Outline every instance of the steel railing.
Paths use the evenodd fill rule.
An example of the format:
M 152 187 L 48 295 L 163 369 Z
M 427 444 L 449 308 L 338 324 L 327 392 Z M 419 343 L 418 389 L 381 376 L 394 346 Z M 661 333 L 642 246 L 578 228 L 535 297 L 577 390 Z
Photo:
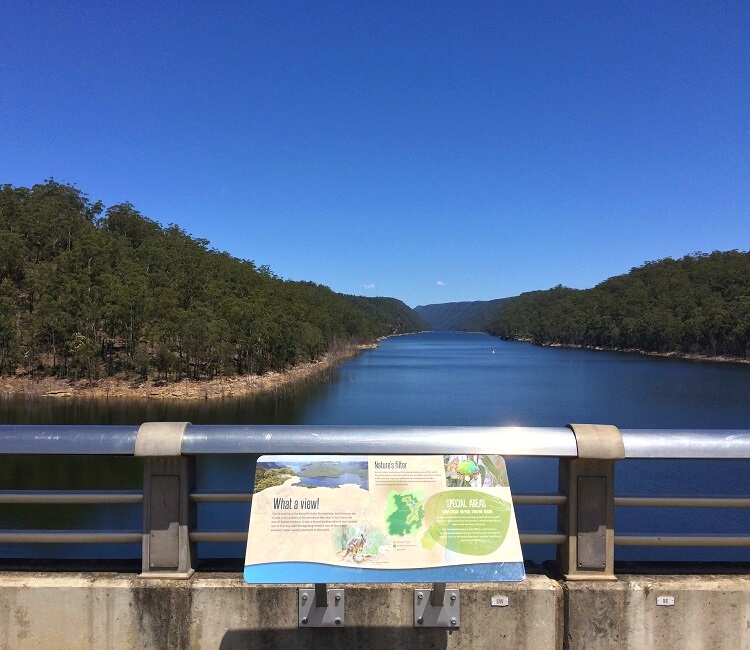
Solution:
M 615 463 L 622 459 L 750 459 L 750 430 L 621 430 L 623 455 L 589 461 L 579 455 L 580 440 L 571 428 L 510 427 L 464 427 L 193 425 L 185 427 L 178 447 L 180 463 L 194 464 L 195 458 L 211 455 L 240 454 L 255 458 L 263 454 L 349 454 L 366 455 L 474 453 L 559 458 L 562 476 L 569 476 L 572 467 L 577 478 L 612 473 Z M 138 426 L 102 426 L 2 425 L 0 429 L 0 455 L 58 455 L 135 456 Z M 142 505 L 145 512 L 153 495 L 149 495 L 152 459 L 144 457 L 144 490 L 2 490 L 0 496 L 1 505 Z M 535 532 L 520 530 L 522 544 L 558 545 L 567 553 L 575 553 L 575 546 L 589 543 L 586 533 L 575 528 L 575 511 L 586 496 L 561 478 L 559 493 L 514 493 L 514 503 L 523 506 L 553 506 L 569 517 L 558 516 L 563 530 Z M 0 544 L 75 544 L 140 543 L 147 547 L 149 531 L 138 531 L 0 530 Z M 610 488 L 606 497 L 608 509 L 636 507 L 681 508 L 750 508 L 750 495 L 711 496 L 616 496 Z M 612 534 L 605 552 L 612 553 L 612 546 L 750 546 L 750 521 L 747 534 L 710 535 Z M 252 494 L 244 492 L 198 492 L 187 489 L 182 499 L 192 507 L 202 504 L 252 503 Z M 247 531 L 200 530 L 187 523 L 184 543 L 223 542 L 246 542 Z M 570 557 L 566 573 L 587 575 L 589 569 Z M 599 512 L 604 527 L 613 528 L 611 517 Z M 574 493 L 579 503 L 568 503 Z

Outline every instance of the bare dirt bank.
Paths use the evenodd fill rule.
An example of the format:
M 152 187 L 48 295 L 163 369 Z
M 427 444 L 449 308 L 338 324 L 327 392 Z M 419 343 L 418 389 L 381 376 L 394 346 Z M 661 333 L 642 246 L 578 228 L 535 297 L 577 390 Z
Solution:
M 37 379 L 21 376 L 0 378 L 0 395 L 25 395 L 33 397 L 66 398 L 134 398 L 164 400 L 205 400 L 256 395 L 276 391 L 290 385 L 310 379 L 326 372 L 363 350 L 375 348 L 377 343 L 357 346 L 350 346 L 327 354 L 316 361 L 297 365 L 287 370 L 279 372 L 272 371 L 262 375 L 252 375 L 218 378 L 213 380 L 199 381 L 184 380 L 173 382 L 158 380 L 137 381 L 112 377 L 91 382 L 87 380 L 72 381 L 48 377 Z

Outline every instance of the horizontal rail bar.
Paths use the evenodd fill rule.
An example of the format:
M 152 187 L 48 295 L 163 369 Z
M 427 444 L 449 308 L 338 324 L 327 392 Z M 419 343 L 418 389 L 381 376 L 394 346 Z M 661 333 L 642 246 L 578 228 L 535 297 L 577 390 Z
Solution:
M 538 505 L 561 506 L 565 505 L 567 502 L 567 496 L 563 494 L 513 494 L 512 497 L 514 505 Z
M 133 455 L 135 448 L 135 440 L 139 426 L 89 425 L 0 425 L 0 454 L 50 454 L 91 455 Z
M 240 503 L 244 502 L 248 503 L 252 502 L 253 495 L 249 493 L 220 493 L 190 493 L 190 500 L 195 503 Z
M 408 426 L 204 425 L 191 425 L 186 430 L 182 446 L 182 454 L 405 454 L 494 453 L 507 455 L 575 457 L 578 450 L 573 432 L 565 427 Z M 138 425 L 0 425 L 0 454 L 70 454 L 133 455 Z M 750 459 L 750 430 L 638 429 L 622 429 L 625 458 L 683 458 Z
M 453 426 L 385 426 L 227 425 L 192 425 L 186 430 L 182 446 L 182 454 L 351 454 L 364 455 L 417 454 L 422 455 L 454 453 L 573 457 L 578 453 L 573 432 L 568 428 Z
M 143 502 L 143 493 L 139 491 L 114 491 L 110 492 L 94 491 L 0 491 L 0 504 L 133 504 L 139 504 Z
M 189 536 L 190 542 L 241 542 L 245 543 L 247 540 L 247 532 L 235 531 L 192 531 Z M 549 544 L 558 545 L 563 544 L 566 540 L 566 535 L 562 533 L 520 533 L 520 540 L 522 544 Z
M 0 531 L 0 543 L 141 543 L 143 534 L 135 532 L 26 531 Z M 709 546 L 750 546 L 750 536 L 673 536 L 615 535 L 615 544 L 621 546 L 694 546 L 698 547 Z M 246 542 L 247 533 L 239 531 L 192 531 L 189 537 L 191 542 Z M 563 544 L 566 539 L 565 533 L 520 533 L 520 543 L 531 544 Z
M 190 500 L 195 503 L 252 503 L 253 495 L 249 493 L 231 493 L 219 492 L 217 493 L 194 493 L 190 494 Z M 513 494 L 513 502 L 518 505 L 543 505 L 558 506 L 565 505 L 567 498 L 564 494 Z M 0 504 L 2 502 L 0 492 Z
M 109 543 L 142 543 L 143 533 L 127 531 L 120 532 L 104 531 L 94 532 L 72 531 L 37 531 L 0 531 L 0 543 L 25 544 L 60 543 L 64 544 Z
M 664 546 L 697 547 L 717 546 L 722 547 L 750 547 L 750 535 L 746 536 L 681 536 L 659 535 L 655 536 L 637 535 L 615 535 L 615 545 L 624 546 L 647 546 L 651 547 Z
M 524 533 L 519 533 L 520 542 L 523 544 L 546 544 L 561 545 L 565 543 L 567 539 L 566 535 L 563 533 Z
M 659 430 L 653 429 L 621 429 L 626 458 L 664 458 L 745 459 L 750 458 L 750 430 L 696 430 L 674 429 Z
M 750 508 L 750 498 L 720 497 L 659 497 L 632 496 L 628 497 L 614 497 L 614 506 L 631 507 L 682 507 L 705 508 Z
M 189 535 L 189 540 L 194 543 L 203 542 L 246 542 L 248 535 L 247 531 L 243 532 L 239 531 L 192 531 Z

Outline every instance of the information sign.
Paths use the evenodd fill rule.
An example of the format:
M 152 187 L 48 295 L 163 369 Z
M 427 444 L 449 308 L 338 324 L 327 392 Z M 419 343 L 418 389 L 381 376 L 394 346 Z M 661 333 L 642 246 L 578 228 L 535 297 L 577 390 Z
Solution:
M 525 578 L 522 554 L 504 459 L 496 455 L 448 455 L 438 456 L 261 456 L 257 465 L 244 572 L 247 583 L 394 582 L 424 582 L 517 581 Z

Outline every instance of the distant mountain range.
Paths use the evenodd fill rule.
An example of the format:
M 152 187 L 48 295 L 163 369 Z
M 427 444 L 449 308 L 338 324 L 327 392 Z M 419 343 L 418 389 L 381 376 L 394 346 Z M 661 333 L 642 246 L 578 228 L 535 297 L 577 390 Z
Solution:
M 484 331 L 493 315 L 514 298 L 502 298 L 488 301 L 468 301 L 416 306 L 413 310 L 436 331 L 459 331 L 473 329 Z

